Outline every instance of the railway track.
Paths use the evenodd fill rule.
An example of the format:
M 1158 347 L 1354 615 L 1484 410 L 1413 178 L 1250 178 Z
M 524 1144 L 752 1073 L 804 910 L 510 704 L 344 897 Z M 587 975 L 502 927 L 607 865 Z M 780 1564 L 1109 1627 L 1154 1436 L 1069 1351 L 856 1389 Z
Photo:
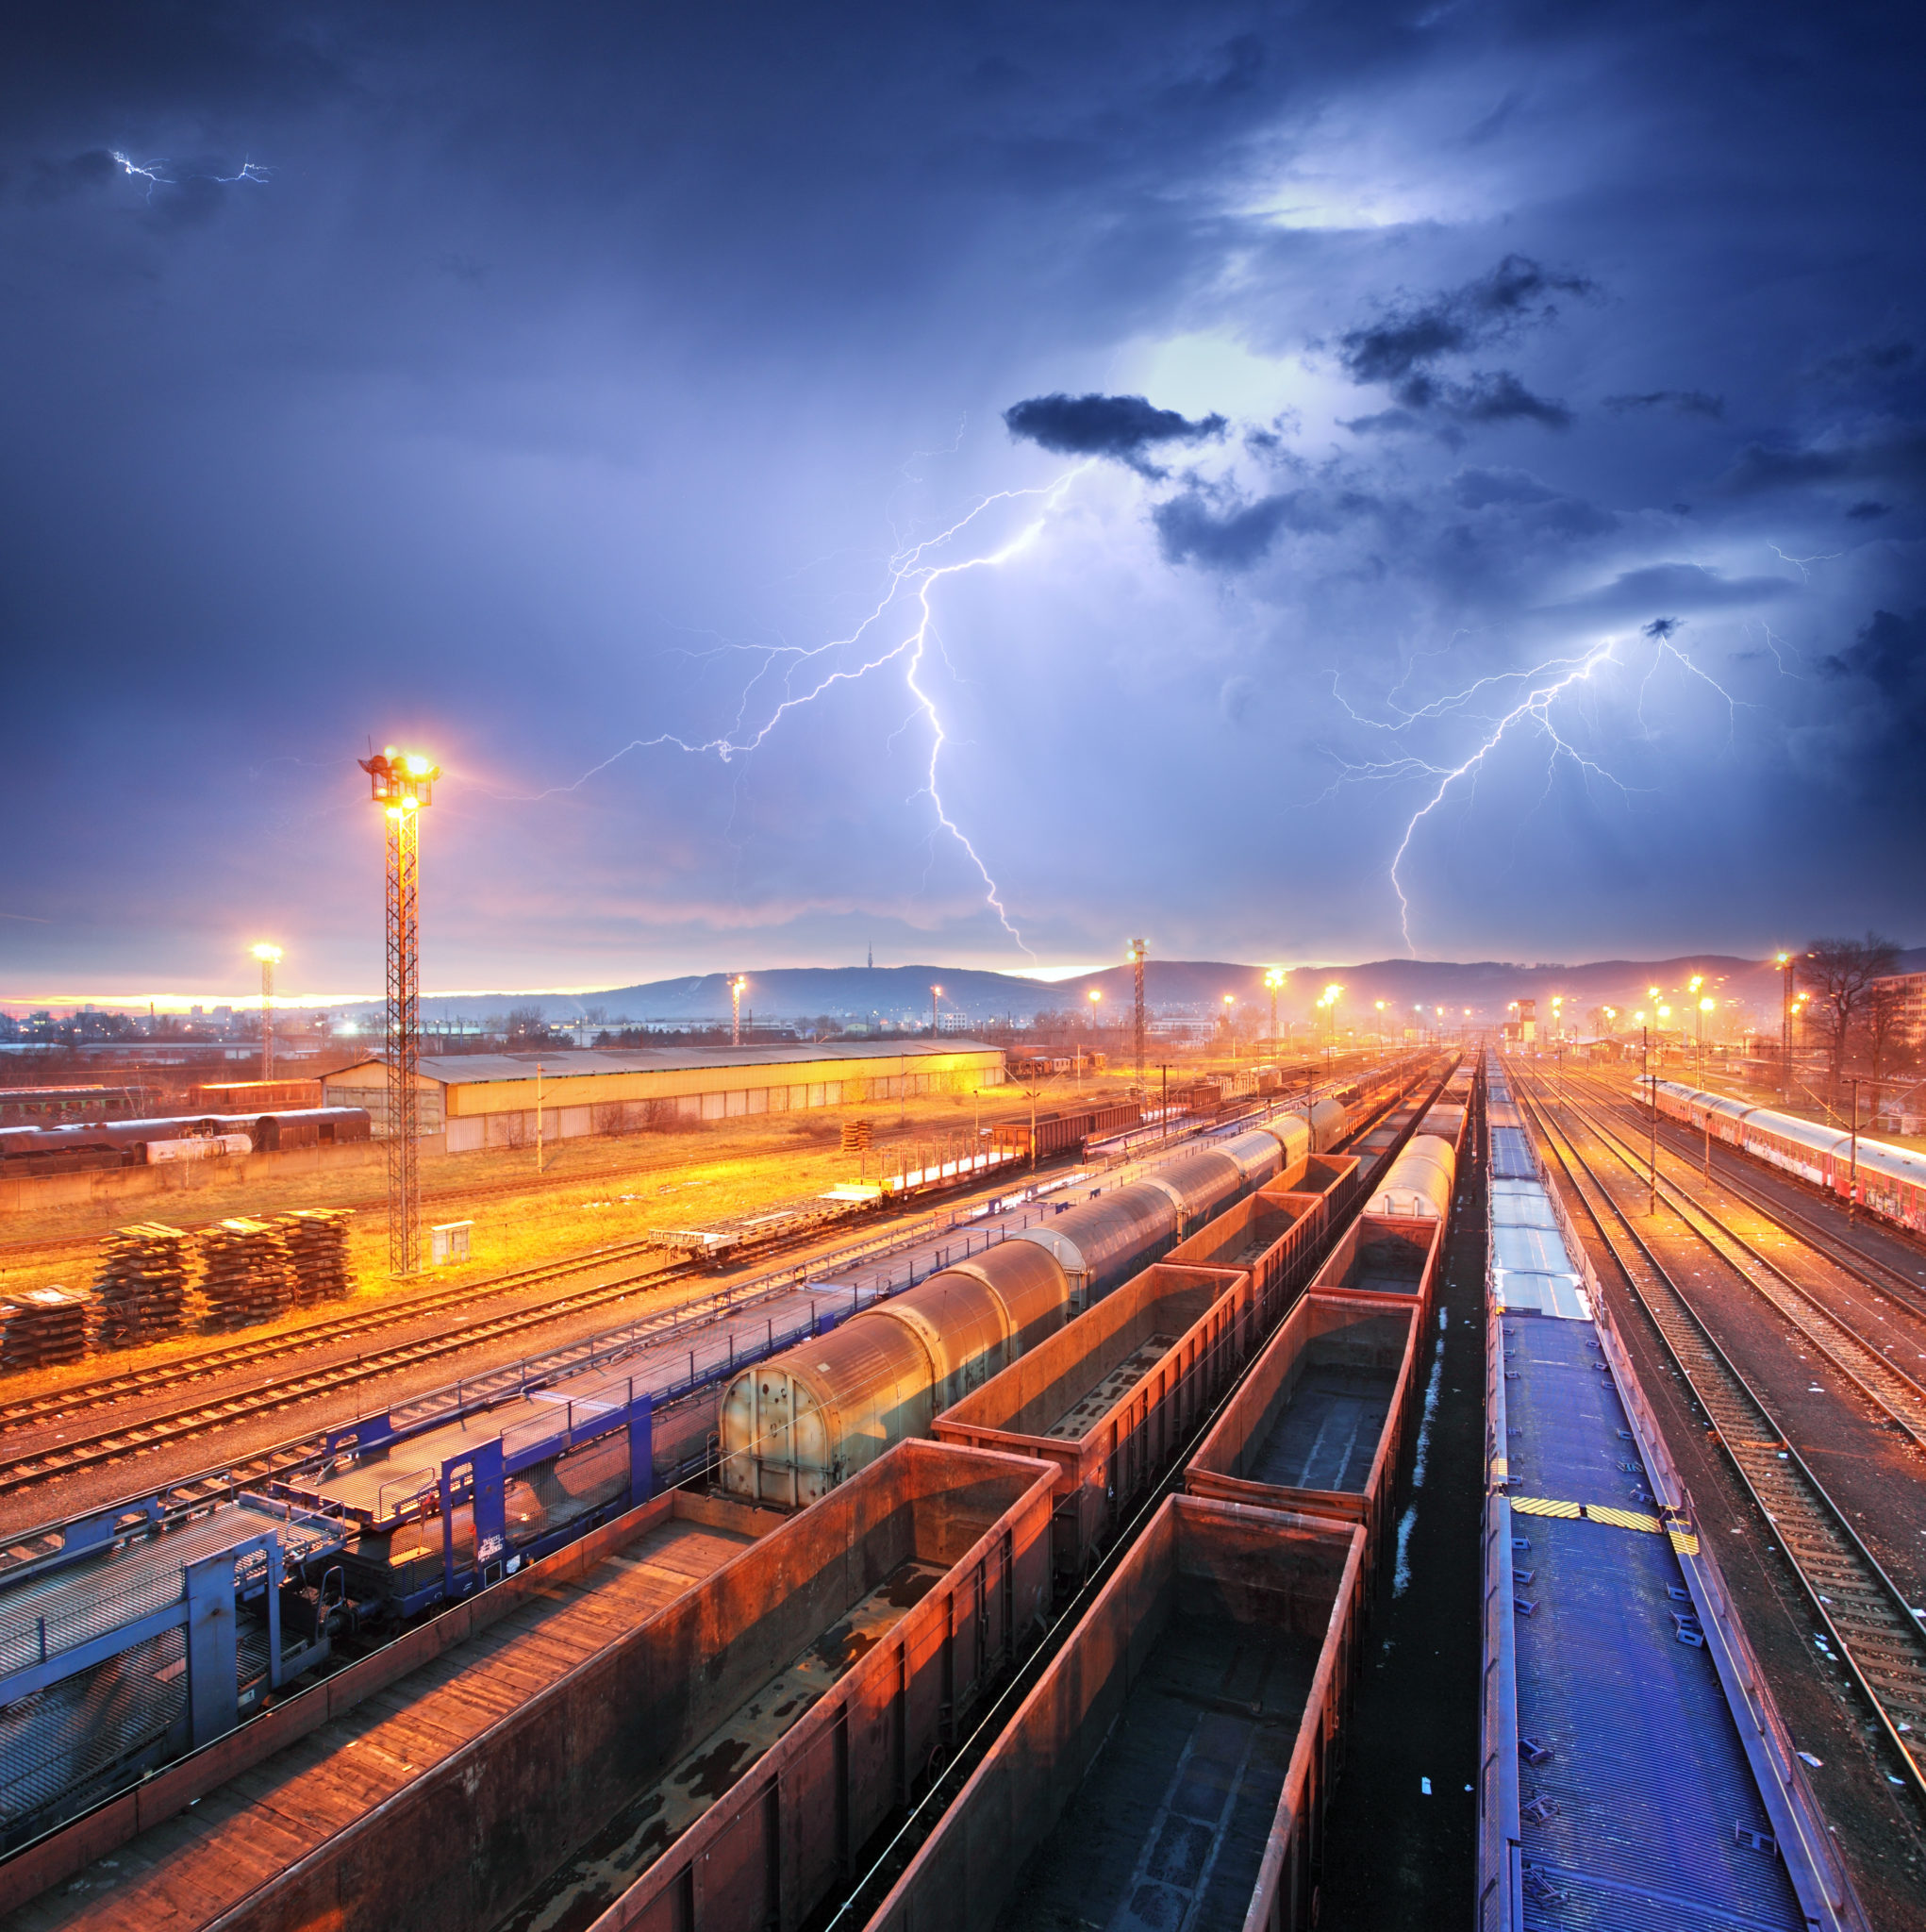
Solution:
M 0 1402 L 0 1432 L 14 1431 L 156 1393 L 165 1390 L 426 1318 L 451 1308 L 498 1299 L 570 1274 L 656 1252 L 645 1241 L 624 1243 L 414 1297 L 389 1307 L 361 1308 L 268 1335 L 252 1337 L 172 1361 L 76 1383 L 69 1388 Z
M 1657 1177 L 1658 1193 L 1685 1225 L 1916 1443 L 1926 1449 L 1926 1389 L 1885 1358 L 1885 1355 L 1809 1288 L 1769 1257 L 1717 1212 L 1692 1196 L 1661 1170 Z M 1561 1104 L 1589 1128 L 1643 1188 L 1650 1171 L 1640 1153 L 1599 1120 L 1597 1115 L 1569 1099 Z M 1542 1102 L 1544 1091 L 1529 1079 L 1522 1084 Z
M 1521 1100 L 1564 1175 L 1569 1194 L 1582 1208 L 1703 1410 L 1744 1486 L 1768 1519 L 1823 1624 L 1909 1774 L 1915 1795 L 1926 1799 L 1926 1633 L 1915 1612 L 1792 1444 L 1768 1407 L 1733 1363 L 1568 1130 L 1553 1121 L 1537 1093 L 1524 1093 Z
M 1752 1172 L 1753 1158 L 1716 1139 L 1712 1142 L 1711 1178 L 1835 1262 L 1888 1294 L 1910 1312 L 1926 1319 L 1926 1249 L 1918 1249 L 1922 1265 L 1916 1274 L 1907 1274 L 1769 1191 L 1773 1186 L 1787 1191 L 1817 1192 L 1814 1184 L 1777 1170 L 1768 1170 L 1771 1180 Z M 1659 1143 L 1683 1162 L 1701 1163 L 1703 1138 L 1699 1132 L 1661 1117 Z M 1616 1116 L 1634 1121 L 1641 1133 L 1647 1129 L 1642 1109 L 1595 1076 L 1586 1075 L 1587 1084 L 1599 1090 L 1595 1098 Z M 1912 1250 L 1916 1241 L 1894 1227 L 1882 1226 L 1881 1235 Z
M 76 1473 L 145 1455 L 175 1443 L 593 1309 L 631 1294 L 640 1286 L 660 1287 L 700 1272 L 700 1263 L 658 1264 L 526 1307 L 509 1310 L 285 1378 L 275 1378 L 95 1432 L 0 1457 L 0 1496 Z M 371 1317 L 357 1313 L 238 1343 L 179 1361 L 25 1400 L 0 1411 L 0 1428 L 20 1428 L 86 1411 L 316 1346 L 320 1342 L 418 1319 L 441 1307 L 523 1291 L 544 1278 L 621 1261 L 625 1254 L 660 1252 L 637 1242 L 429 1296 Z M 907 1241 L 936 1225 L 913 1219 L 892 1224 L 869 1239 L 814 1258 L 845 1264 L 869 1251 Z M 271 1463 L 255 1458 L 238 1465 L 252 1481 L 305 1453 L 288 1444 L 288 1457 Z M 680 1307 L 664 1318 L 686 1319 L 689 1310 Z M 959 1201 L 993 1189 L 966 1190 Z
M 163 1413 L 0 1459 L 0 1496 L 83 1470 L 149 1453 L 176 1441 L 396 1374 L 403 1370 L 537 1328 L 626 1297 L 643 1284 L 663 1285 L 695 1270 L 688 1265 L 638 1272 L 524 1308 L 503 1313 L 308 1372 L 239 1390 Z

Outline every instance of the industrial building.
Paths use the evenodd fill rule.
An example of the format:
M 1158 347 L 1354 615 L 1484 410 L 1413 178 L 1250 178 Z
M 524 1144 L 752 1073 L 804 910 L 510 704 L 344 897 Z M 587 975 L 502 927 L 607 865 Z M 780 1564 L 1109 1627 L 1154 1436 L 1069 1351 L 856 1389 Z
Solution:
M 443 1137 L 447 1152 L 532 1146 L 536 1141 L 538 1091 L 544 1140 L 618 1134 L 662 1126 L 945 1092 L 968 1093 L 1005 1080 L 1004 1050 L 967 1039 L 721 1047 L 689 1046 L 425 1056 L 419 1060 L 419 1129 L 424 1137 Z M 387 1130 L 387 1067 L 379 1057 L 371 1057 L 324 1077 L 325 1105 L 367 1108 L 377 1137 Z

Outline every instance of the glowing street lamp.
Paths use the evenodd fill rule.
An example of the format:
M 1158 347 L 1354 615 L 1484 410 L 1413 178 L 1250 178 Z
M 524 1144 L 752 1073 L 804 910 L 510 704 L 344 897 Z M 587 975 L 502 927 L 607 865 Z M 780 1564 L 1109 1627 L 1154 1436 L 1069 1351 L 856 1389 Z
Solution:
M 938 1034 L 938 1004 L 943 991 L 940 986 L 933 985 L 930 990 L 932 996 L 932 1035 L 933 1039 Z
M 282 949 L 269 942 L 260 942 L 251 948 L 252 955 L 261 965 L 261 1079 L 266 1082 L 274 1077 L 274 968 L 284 956 Z
M 748 984 L 745 976 L 739 974 L 732 978 L 730 988 L 732 1002 L 732 1046 L 739 1047 L 741 1043 L 741 1030 L 740 1018 L 741 997 Z
M 1276 1048 L 1278 1027 L 1277 1023 L 1277 995 L 1286 979 L 1285 970 L 1273 966 L 1265 973 L 1263 983 L 1270 994 L 1270 1030 L 1273 1052 Z

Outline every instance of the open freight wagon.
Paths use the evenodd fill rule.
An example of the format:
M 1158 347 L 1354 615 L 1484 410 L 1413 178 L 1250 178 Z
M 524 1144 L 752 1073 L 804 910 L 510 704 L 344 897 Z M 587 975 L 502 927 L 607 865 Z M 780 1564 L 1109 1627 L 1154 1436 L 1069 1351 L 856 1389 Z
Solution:
M 939 1441 L 1031 1457 L 1054 1471 L 1054 1564 L 1059 1594 L 1073 1589 L 1119 1533 L 1247 1359 L 1254 1341 L 1249 1274 L 1158 1262 L 936 1419 L 933 1429 Z
M 1052 1932 L 1068 1925 L 1184 1927 L 1186 1932 L 1235 1932 L 1248 1924 L 1286 1932 L 1312 1924 L 1326 1807 L 1341 1760 L 1340 1727 L 1354 1668 L 1364 1533 L 1352 1525 L 1176 1495 L 1166 1500 L 872 1919 L 868 1932 Z
M 245 1923 L 265 1932 L 325 1924 L 334 1931 L 520 1932 L 550 1924 L 795 1931 L 856 1868 L 868 1843 L 911 1799 L 989 1691 L 1037 1641 L 1048 1602 L 1049 1479 L 1033 1463 L 909 1441 L 767 1535 L 535 1695 L 250 1896 Z

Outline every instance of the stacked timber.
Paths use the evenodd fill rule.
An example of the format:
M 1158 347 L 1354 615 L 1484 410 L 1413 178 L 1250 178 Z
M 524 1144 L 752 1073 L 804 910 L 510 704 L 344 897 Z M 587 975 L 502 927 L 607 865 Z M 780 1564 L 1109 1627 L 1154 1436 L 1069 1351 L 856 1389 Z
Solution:
M 87 1354 L 87 1303 L 85 1298 L 58 1286 L 25 1291 L 0 1306 L 0 1317 L 4 1317 L 4 1330 L 0 1330 L 0 1369 L 37 1368 L 79 1360 Z
M 141 1224 L 116 1229 L 103 1241 L 100 1268 L 94 1286 L 92 1346 L 109 1350 L 133 1346 L 178 1333 L 184 1324 L 188 1284 L 189 1237 L 183 1230 L 159 1224 Z
M 292 1283 L 282 1229 L 271 1223 L 236 1216 L 205 1230 L 201 1238 L 205 1274 L 201 1285 L 206 1304 L 205 1328 L 230 1329 L 272 1320 L 292 1305 Z
M 296 1306 L 305 1307 L 347 1296 L 355 1291 L 347 1257 L 348 1209 L 320 1209 L 293 1211 L 279 1217 L 292 1280 L 292 1297 Z

